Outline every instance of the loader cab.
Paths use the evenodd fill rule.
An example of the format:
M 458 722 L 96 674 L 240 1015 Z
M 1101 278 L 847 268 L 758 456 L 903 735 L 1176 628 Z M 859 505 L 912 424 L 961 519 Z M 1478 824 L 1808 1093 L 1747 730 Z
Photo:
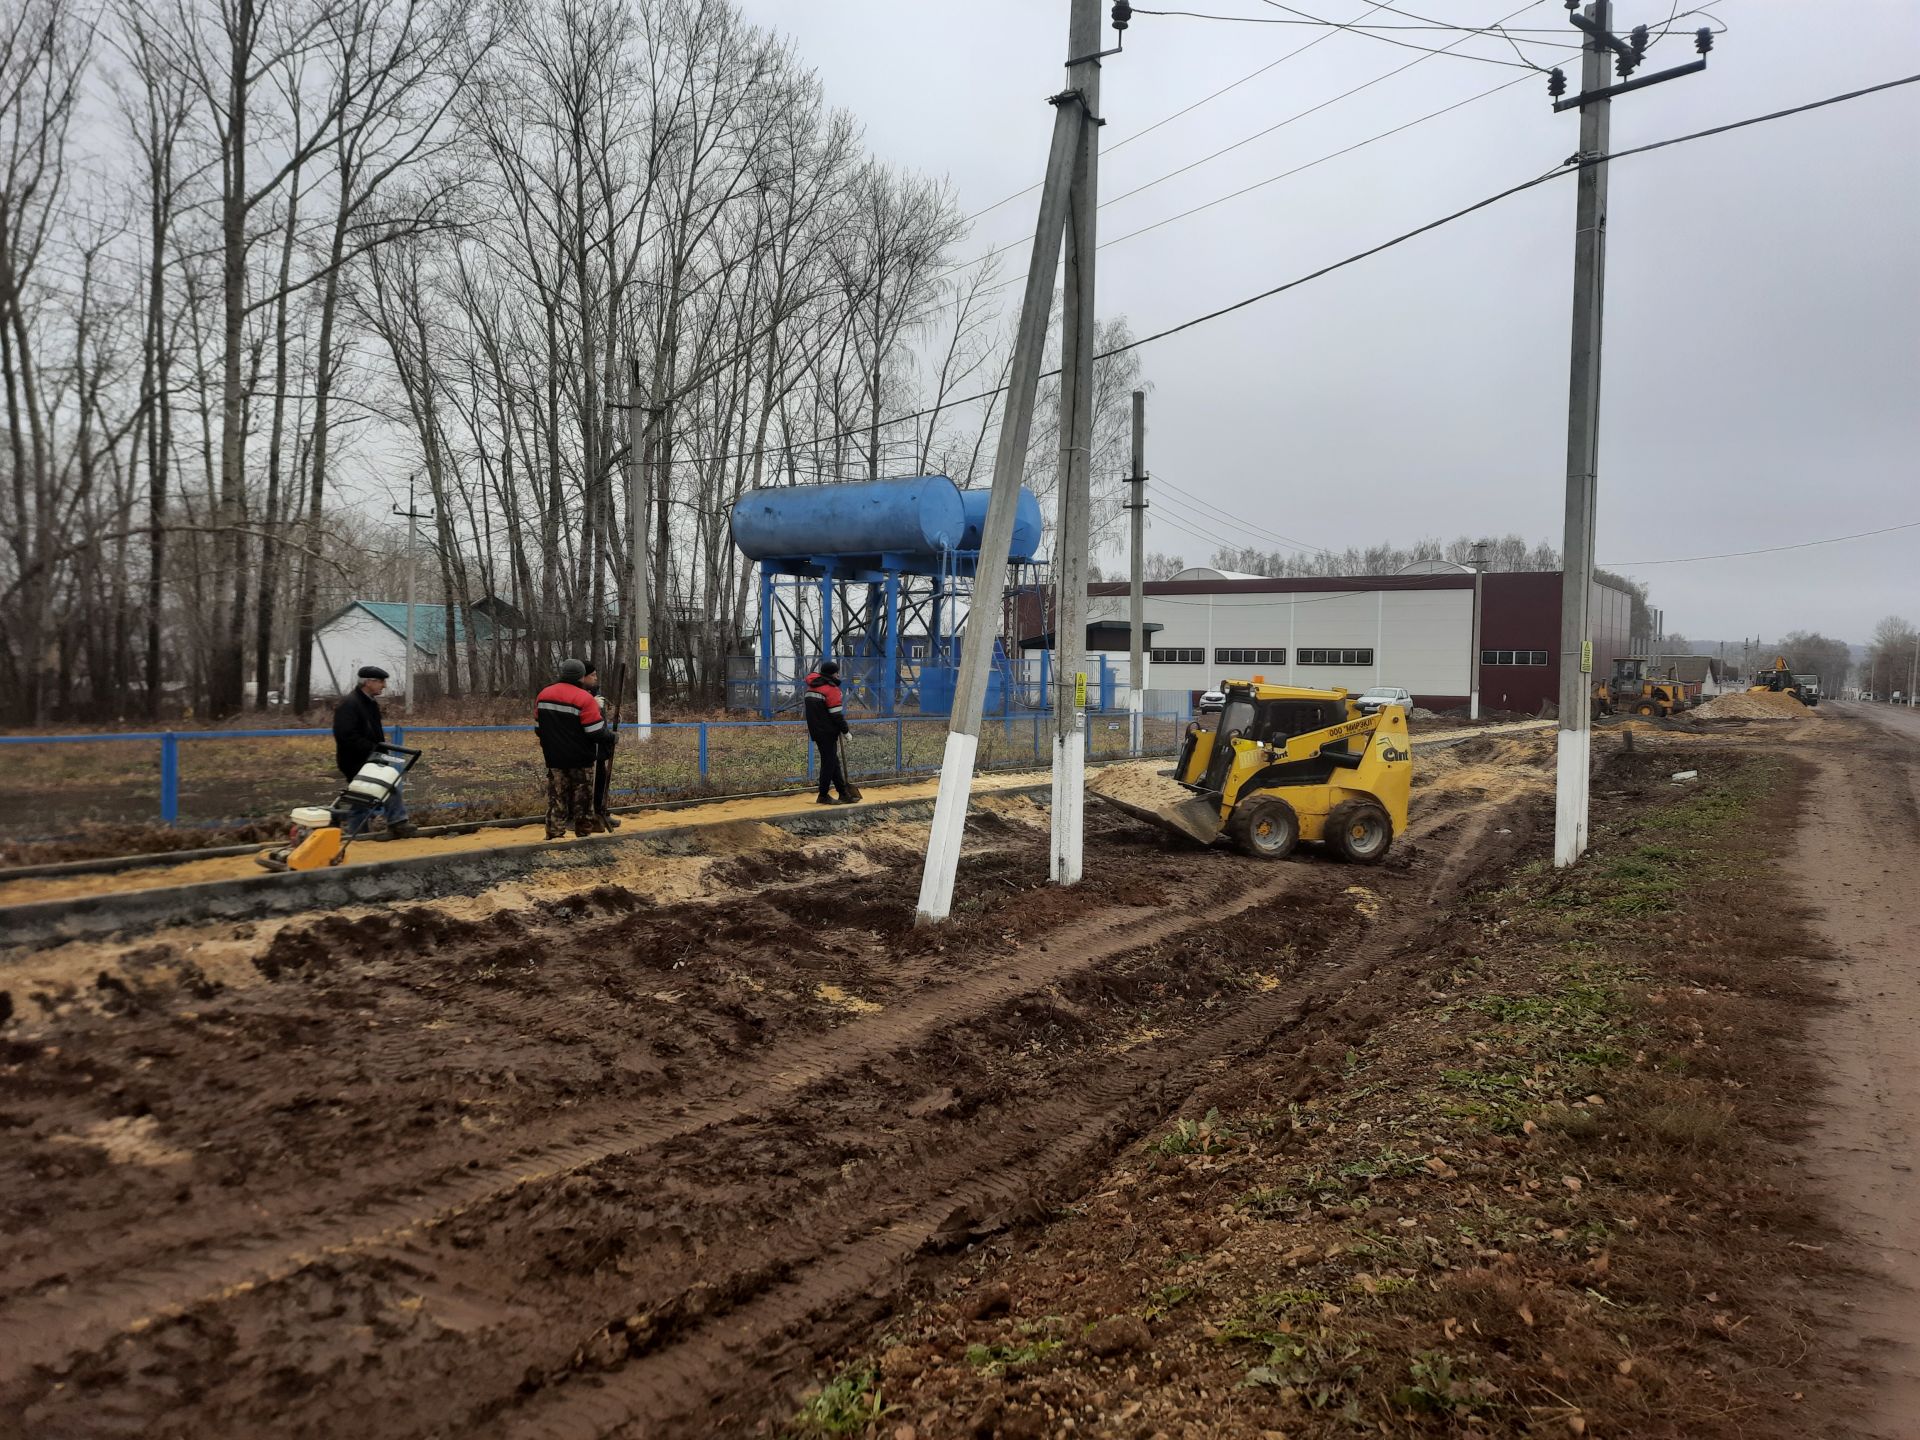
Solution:
M 1241 740 L 1263 745 L 1283 745 L 1289 739 L 1337 725 L 1349 719 L 1354 711 L 1342 691 L 1316 696 L 1262 694 L 1266 686 L 1230 681 L 1224 688 L 1224 703 L 1220 710 L 1204 772 L 1194 788 L 1217 795 L 1223 788 L 1234 763 L 1234 742 Z M 1186 776 L 1191 748 L 1184 752 L 1178 774 Z

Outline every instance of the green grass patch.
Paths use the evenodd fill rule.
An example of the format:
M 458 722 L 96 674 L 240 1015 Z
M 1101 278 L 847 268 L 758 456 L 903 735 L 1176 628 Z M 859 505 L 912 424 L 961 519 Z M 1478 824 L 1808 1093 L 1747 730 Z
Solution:
M 898 1407 L 885 1403 L 877 1370 L 869 1364 L 846 1369 L 805 1400 L 789 1426 L 789 1434 L 801 1436 L 832 1436 L 860 1434 Z

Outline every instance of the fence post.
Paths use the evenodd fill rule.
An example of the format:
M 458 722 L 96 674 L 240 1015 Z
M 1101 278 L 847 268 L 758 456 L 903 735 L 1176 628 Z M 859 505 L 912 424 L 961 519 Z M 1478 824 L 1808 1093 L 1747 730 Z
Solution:
M 405 726 L 396 725 L 393 729 L 390 743 L 396 746 L 405 747 Z
M 697 729 L 697 755 L 698 777 L 702 784 L 708 783 L 709 775 L 709 731 L 707 722 L 699 722 Z
M 895 755 L 895 776 L 904 775 L 904 719 L 896 716 L 895 723 L 896 734 Z
M 170 825 L 177 822 L 179 810 L 178 736 L 172 732 L 164 732 L 161 736 L 160 769 L 160 814 L 162 822 Z

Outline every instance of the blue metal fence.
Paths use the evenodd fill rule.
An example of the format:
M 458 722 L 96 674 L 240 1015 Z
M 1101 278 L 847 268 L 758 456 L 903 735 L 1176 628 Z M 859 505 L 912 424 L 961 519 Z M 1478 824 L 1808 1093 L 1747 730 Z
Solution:
M 108 781 L 96 785 L 84 766 L 73 779 L 38 775 L 36 767 L 0 764 L 0 827 L 47 830 L 53 817 L 178 825 L 189 808 L 194 822 L 209 824 L 276 816 L 289 804 L 323 802 L 339 778 L 308 755 L 278 766 L 239 762 L 217 776 L 183 787 L 182 747 L 292 739 L 330 743 L 330 732 L 318 729 L 260 729 L 0 736 L 0 747 L 153 746 L 153 766 L 124 760 Z M 649 740 L 639 741 L 629 724 L 615 765 L 613 794 L 619 803 L 705 793 L 779 790 L 811 783 L 816 777 L 815 756 L 802 722 L 753 720 L 655 723 Z M 536 795 L 540 768 L 531 725 L 389 725 L 389 739 L 426 750 L 426 761 L 408 781 L 414 809 L 426 810 Z M 940 767 L 947 727 L 945 716 L 854 719 L 848 747 L 848 772 L 858 779 L 931 774 Z M 1191 712 L 1167 710 L 1145 715 L 1137 751 L 1126 712 L 1089 711 L 1084 739 L 1090 760 L 1169 754 L 1175 749 Z M 1043 712 L 988 716 L 983 723 L 977 762 L 982 770 L 1042 766 L 1050 761 L 1053 718 Z M 507 761 L 520 769 L 484 778 L 462 778 L 471 758 L 459 755 L 458 745 L 470 736 L 524 734 L 528 749 Z M 192 804 L 183 788 L 199 788 L 208 803 Z M 248 784 L 222 784 L 231 771 L 243 771 Z M 449 746 L 437 748 L 429 736 L 451 737 Z M 157 806 L 146 798 L 157 779 Z M 90 785 L 102 793 L 85 800 Z

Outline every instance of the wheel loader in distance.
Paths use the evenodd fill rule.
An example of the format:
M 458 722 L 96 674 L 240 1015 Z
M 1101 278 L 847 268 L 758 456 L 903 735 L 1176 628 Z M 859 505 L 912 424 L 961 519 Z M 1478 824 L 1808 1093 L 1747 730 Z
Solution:
M 1749 694 L 1766 693 L 1783 693 L 1791 695 L 1809 708 L 1817 704 L 1817 693 L 1810 693 L 1800 677 L 1790 671 L 1785 656 L 1778 656 L 1771 669 L 1763 671 L 1756 675 L 1748 690 Z
M 1378 863 L 1406 827 L 1412 768 L 1406 713 L 1400 705 L 1387 705 L 1367 715 L 1345 689 L 1324 690 L 1265 684 L 1258 680 L 1226 682 L 1219 712 L 1190 723 L 1172 778 L 1191 796 L 1156 800 L 1126 789 L 1106 771 L 1089 781 L 1089 792 L 1140 818 L 1207 845 L 1224 833 L 1248 855 L 1266 859 L 1286 858 L 1301 840 L 1321 843 L 1345 859 L 1361 863 Z

